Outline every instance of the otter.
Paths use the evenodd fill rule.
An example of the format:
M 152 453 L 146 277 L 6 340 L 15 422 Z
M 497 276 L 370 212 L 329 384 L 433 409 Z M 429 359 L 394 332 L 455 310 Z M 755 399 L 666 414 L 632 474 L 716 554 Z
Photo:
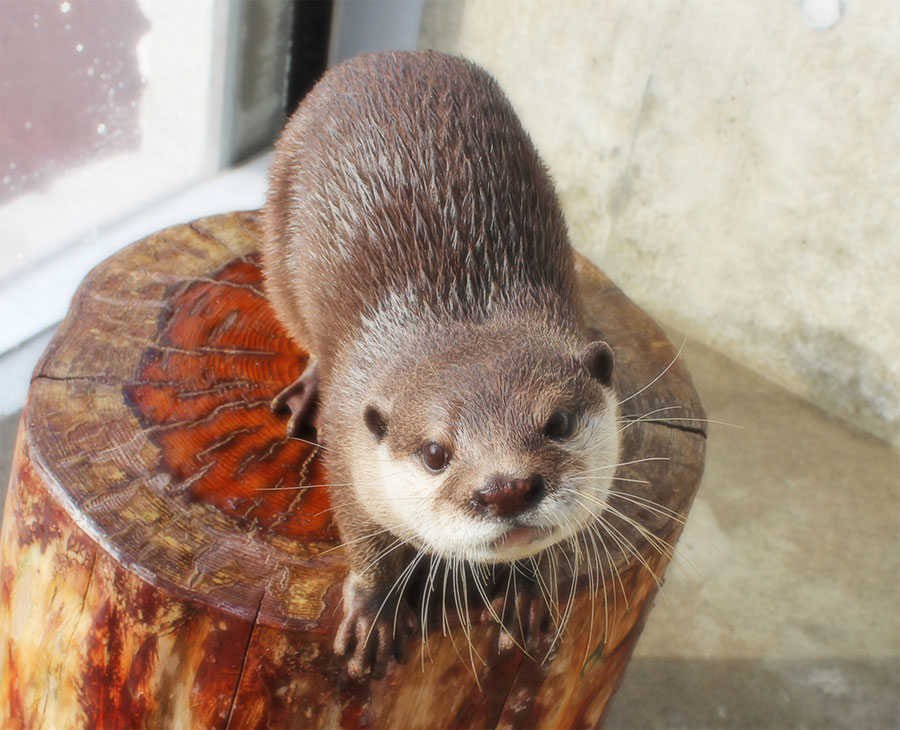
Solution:
M 270 300 L 285 329 L 312 355 L 305 372 L 276 398 L 274 408 L 291 411 L 289 433 L 295 434 L 314 417 L 331 483 L 330 496 L 350 567 L 343 589 L 343 616 L 334 644 L 352 676 L 383 676 L 391 659 L 405 662 L 417 619 L 400 594 L 414 562 L 426 556 L 479 566 L 518 565 L 594 525 L 610 485 L 620 446 L 611 347 L 588 334 L 565 220 L 549 174 L 495 79 L 470 61 L 434 52 L 391 52 L 354 57 L 327 72 L 299 105 L 276 144 L 264 217 L 263 271 Z M 516 643 L 531 647 L 548 626 L 543 583 L 551 577 L 520 571 L 516 595 L 484 592 L 488 608 Z M 590 492 L 583 475 L 594 476 Z

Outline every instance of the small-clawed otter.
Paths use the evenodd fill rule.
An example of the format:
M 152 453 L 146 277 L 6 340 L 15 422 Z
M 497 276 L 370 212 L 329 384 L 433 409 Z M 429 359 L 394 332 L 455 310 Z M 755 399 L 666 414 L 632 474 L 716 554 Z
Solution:
M 352 568 L 344 587 L 343 619 L 334 645 L 353 675 L 383 675 L 390 657 L 404 661 L 416 618 L 399 598 L 398 579 L 415 554 L 492 564 L 523 560 L 582 531 L 597 519 L 600 490 L 589 494 L 582 474 L 593 475 L 592 488 L 610 485 L 619 450 L 611 348 L 588 337 L 565 222 L 550 178 L 508 101 L 491 75 L 466 60 L 433 52 L 397 52 L 356 57 L 328 71 L 299 106 L 277 143 L 265 213 L 264 269 L 269 296 L 285 328 L 314 356 L 308 369 L 275 402 L 293 409 L 292 430 L 308 415 L 316 399 L 335 516 Z M 527 613 L 506 628 L 531 646 L 545 617 L 538 587 L 521 585 L 516 608 Z

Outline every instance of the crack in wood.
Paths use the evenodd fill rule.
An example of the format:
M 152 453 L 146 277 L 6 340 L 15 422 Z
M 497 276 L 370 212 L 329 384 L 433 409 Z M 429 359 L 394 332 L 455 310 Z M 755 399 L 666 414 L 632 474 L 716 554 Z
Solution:
M 229 706 L 228 714 L 225 725 L 225 730 L 230 730 L 232 718 L 236 705 L 237 697 L 243 678 L 245 668 L 253 638 L 256 632 L 258 624 L 258 620 L 265 594 L 264 590 L 260 595 L 256 610 L 252 620 L 248 638 L 244 649 L 238 674 L 234 689 Z
M 269 350 L 263 350 L 221 347 L 214 347 L 207 345 L 199 345 L 193 346 L 188 349 L 170 345 L 155 344 L 148 347 L 146 338 L 136 337 L 118 332 L 118 337 L 123 340 L 140 344 L 145 348 L 146 353 L 157 351 L 168 354 L 172 353 L 195 357 L 202 355 L 229 355 L 277 358 L 289 356 L 287 353 Z
M 97 548 L 95 547 L 92 554 L 91 566 L 82 597 L 81 605 L 78 612 L 78 617 L 73 623 L 73 627 L 66 645 L 66 655 L 68 655 L 76 632 L 79 626 L 80 621 L 84 611 L 86 600 L 93 578 L 97 560 Z
M 196 482 L 200 480 L 215 466 L 215 462 L 209 462 L 202 467 L 196 472 L 179 483 L 171 483 L 166 487 L 165 491 L 167 495 L 181 495 L 188 491 Z
M 264 400 L 246 401 L 246 400 L 222 403 L 218 405 L 201 419 L 189 418 L 173 422 L 146 427 L 145 433 L 152 434 L 169 431 L 173 429 L 190 429 L 209 424 L 224 412 L 243 409 L 250 410 L 262 407 L 269 408 L 269 399 Z
M 670 422 L 666 422 L 653 419 L 642 419 L 642 423 L 652 424 L 676 430 L 699 435 L 705 439 L 709 436 L 703 426 L 692 426 L 685 424 L 675 424 Z
M 231 245 L 231 239 L 220 237 L 198 225 L 205 219 L 201 219 L 187 224 L 190 229 L 200 237 L 218 244 L 230 253 L 234 258 L 246 263 L 254 264 L 255 254 L 251 251 L 238 252 Z M 256 215 L 255 210 L 236 214 L 230 214 L 229 218 L 233 221 L 236 217 L 240 229 L 246 234 L 248 241 L 252 244 L 261 237 L 260 231 L 251 231 L 247 228 L 245 220 Z M 229 262 L 225 265 L 229 265 L 233 262 Z
M 261 429 L 260 425 L 252 428 L 244 427 L 235 429 L 228 433 L 223 437 L 215 441 L 210 445 L 194 455 L 195 460 L 200 460 L 215 451 L 227 445 L 237 438 L 246 434 L 255 434 Z

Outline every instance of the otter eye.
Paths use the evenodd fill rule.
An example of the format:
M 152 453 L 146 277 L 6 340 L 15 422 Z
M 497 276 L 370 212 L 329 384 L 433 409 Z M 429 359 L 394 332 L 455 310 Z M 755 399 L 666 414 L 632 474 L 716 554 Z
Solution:
M 438 443 L 434 442 L 427 442 L 423 448 L 421 454 L 423 462 L 427 469 L 432 472 L 438 473 L 444 470 L 449 462 L 450 458 L 450 453 L 445 447 Z
M 571 436 L 574 428 L 575 420 L 574 415 L 567 411 L 560 410 L 553 413 L 547 421 L 544 427 L 544 436 L 552 440 L 563 440 Z

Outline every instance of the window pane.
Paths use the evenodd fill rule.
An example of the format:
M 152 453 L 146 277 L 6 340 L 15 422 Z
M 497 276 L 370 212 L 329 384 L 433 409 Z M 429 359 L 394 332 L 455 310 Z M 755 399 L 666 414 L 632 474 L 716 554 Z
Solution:
M 191 180 L 215 171 L 219 161 L 222 91 L 228 3 L 199 0 L 4 0 L 0 21 L 0 231 L 0 284 L 102 226 L 153 200 L 173 194 Z

